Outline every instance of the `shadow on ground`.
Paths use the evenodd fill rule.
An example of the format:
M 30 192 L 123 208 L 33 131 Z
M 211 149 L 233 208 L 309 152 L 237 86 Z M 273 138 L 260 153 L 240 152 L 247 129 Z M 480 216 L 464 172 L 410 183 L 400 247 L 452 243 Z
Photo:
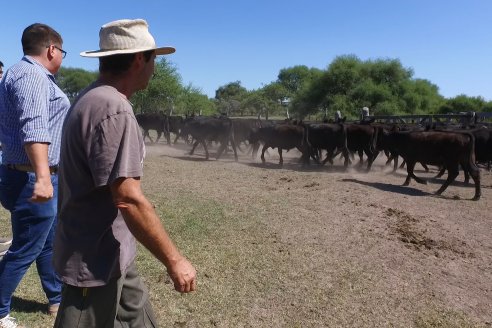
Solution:
M 351 182 L 375 188 L 384 191 L 397 193 L 412 196 L 428 196 L 433 194 L 431 194 L 411 187 L 401 186 L 391 184 L 375 182 L 368 182 L 355 179 L 351 178 L 347 178 L 345 179 L 341 179 L 342 182 Z
M 11 304 L 11 308 L 14 309 L 18 312 L 31 313 L 42 312 L 46 312 L 47 310 L 47 304 L 37 302 L 32 300 L 28 300 L 14 296 L 12 298 Z

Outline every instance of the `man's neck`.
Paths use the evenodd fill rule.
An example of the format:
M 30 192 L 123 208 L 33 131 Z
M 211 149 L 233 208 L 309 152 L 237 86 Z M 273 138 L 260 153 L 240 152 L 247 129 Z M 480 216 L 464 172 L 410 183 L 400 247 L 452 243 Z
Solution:
M 108 85 L 113 87 L 128 99 L 136 92 L 133 85 L 132 80 L 126 74 L 116 75 L 101 73 L 98 79 L 101 84 Z

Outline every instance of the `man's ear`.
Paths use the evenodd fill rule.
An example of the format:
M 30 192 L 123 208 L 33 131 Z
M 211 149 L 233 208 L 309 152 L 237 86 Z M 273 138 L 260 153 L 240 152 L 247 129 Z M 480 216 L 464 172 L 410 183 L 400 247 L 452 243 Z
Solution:
M 136 53 L 134 58 L 133 65 L 136 65 L 135 68 L 139 69 L 145 66 L 145 58 L 143 53 L 141 52 L 137 53 Z
M 51 45 L 49 46 L 45 49 L 47 53 L 46 52 L 47 56 L 47 57 L 50 61 L 54 58 L 55 48 L 53 45 Z

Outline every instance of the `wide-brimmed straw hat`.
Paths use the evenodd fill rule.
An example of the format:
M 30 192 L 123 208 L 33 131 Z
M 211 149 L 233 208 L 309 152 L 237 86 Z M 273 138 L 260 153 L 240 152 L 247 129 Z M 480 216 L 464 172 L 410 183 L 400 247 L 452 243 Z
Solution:
M 80 55 L 84 57 L 101 57 L 120 54 L 128 54 L 141 52 L 151 50 L 155 50 L 157 55 L 164 55 L 176 52 L 174 47 L 157 47 L 154 39 L 148 29 L 148 25 L 146 21 L 142 19 L 123 19 L 108 23 L 102 26 L 99 33 L 100 40 L 99 45 L 99 50 L 81 52 Z

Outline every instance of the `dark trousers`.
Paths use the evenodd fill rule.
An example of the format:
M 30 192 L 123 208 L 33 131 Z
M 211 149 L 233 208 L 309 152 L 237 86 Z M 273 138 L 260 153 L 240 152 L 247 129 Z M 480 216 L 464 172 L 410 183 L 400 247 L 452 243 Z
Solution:
M 120 279 L 114 279 L 104 286 L 87 288 L 70 286 L 65 284 L 62 293 L 62 300 L 54 326 L 56 328 L 111 328 L 116 327 L 126 328 L 157 327 L 155 317 L 149 299 L 148 291 L 139 276 L 134 264 L 132 264 Z

